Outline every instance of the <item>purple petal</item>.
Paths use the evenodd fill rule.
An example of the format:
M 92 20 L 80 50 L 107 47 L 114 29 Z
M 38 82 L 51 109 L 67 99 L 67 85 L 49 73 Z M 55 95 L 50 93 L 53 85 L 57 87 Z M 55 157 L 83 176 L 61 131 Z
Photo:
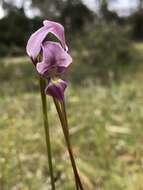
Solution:
M 68 46 L 67 48 L 65 41 L 64 28 L 62 25 L 56 22 L 51 21 L 47 20 L 44 20 L 43 22 L 44 26 L 50 27 L 51 29 L 51 31 L 50 32 L 54 34 L 60 41 L 65 50 L 68 50 Z
M 43 62 L 46 63 L 50 64 L 51 66 L 54 65 L 58 68 L 59 66 L 59 70 L 64 70 L 64 68 L 66 68 L 71 64 L 72 60 L 71 56 L 62 48 L 60 44 L 55 42 L 48 41 L 44 43 L 42 47 L 43 49 Z
M 65 42 L 64 28 L 61 24 L 54 22 L 46 20 L 42 23 L 45 25 L 31 35 L 28 41 L 26 48 L 27 54 L 34 60 L 35 60 L 40 52 L 41 48 L 41 44 L 49 32 L 50 33 L 51 33 L 55 35 L 60 41 L 62 45 L 66 50 L 67 48 Z
M 26 49 L 28 55 L 34 60 L 35 60 L 40 52 L 41 48 L 41 44 L 44 39 L 46 36 L 49 31 L 50 33 L 50 31 L 47 27 L 43 26 L 45 27 L 42 27 L 30 36 L 30 37 L 27 44 Z
M 50 80 L 45 90 L 45 93 L 48 95 L 58 99 L 59 101 L 63 101 L 64 99 L 64 92 L 67 86 L 67 83 L 64 81 L 60 79 L 52 80 L 54 79 Z

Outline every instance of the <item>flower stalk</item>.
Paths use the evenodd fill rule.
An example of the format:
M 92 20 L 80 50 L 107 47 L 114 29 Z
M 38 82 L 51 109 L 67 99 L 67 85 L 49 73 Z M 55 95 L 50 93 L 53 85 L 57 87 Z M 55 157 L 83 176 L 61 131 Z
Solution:
M 64 99 L 63 101 L 59 101 L 59 100 L 53 97 L 53 99 L 58 115 L 60 120 L 64 135 L 68 151 L 72 166 L 75 178 L 76 185 L 76 189 L 78 190 L 80 188 L 82 190 L 84 190 L 81 182 L 77 167 L 76 166 L 75 160 L 73 154 L 73 152 L 71 146 L 69 135 L 68 125 L 66 111 Z
M 47 108 L 47 104 L 45 92 L 45 85 L 46 85 L 45 81 L 42 77 L 42 76 L 39 75 L 39 82 L 40 86 L 41 98 L 42 103 L 43 117 L 44 124 L 45 134 L 46 141 L 47 151 L 48 160 L 49 168 L 50 177 L 52 190 L 55 190 L 55 184 L 53 171 L 52 158 L 51 148 L 50 137 L 49 125 L 48 121 Z

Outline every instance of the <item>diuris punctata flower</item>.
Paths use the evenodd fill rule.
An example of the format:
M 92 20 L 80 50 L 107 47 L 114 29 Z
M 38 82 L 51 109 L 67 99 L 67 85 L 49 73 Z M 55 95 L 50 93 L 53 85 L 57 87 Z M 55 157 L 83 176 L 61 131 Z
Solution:
M 45 90 L 46 94 L 47 94 L 54 97 L 61 101 L 64 99 L 64 91 L 67 85 L 67 83 L 59 78 L 60 75 L 65 71 L 67 67 L 71 64 L 72 60 L 71 56 L 67 53 L 67 47 L 65 42 L 64 27 L 60 24 L 56 22 L 46 20 L 42 23 L 45 25 L 31 35 L 28 41 L 26 49 L 27 53 L 34 63 L 39 74 L 43 76 L 48 79 L 48 84 Z M 52 33 L 54 35 L 59 39 L 59 44 L 58 42 L 48 41 L 44 41 L 48 33 Z M 38 63 L 38 58 L 39 56 L 41 60 Z
M 49 168 L 51 180 L 51 184 L 52 190 L 55 190 L 55 182 L 53 173 L 52 160 L 50 141 L 49 128 L 47 114 L 47 107 L 46 98 L 45 93 L 52 96 L 63 130 L 71 162 L 73 169 L 74 174 L 76 183 L 76 189 L 84 190 L 83 189 L 78 172 L 71 147 L 69 137 L 68 125 L 64 99 L 64 92 L 67 86 L 67 83 L 59 78 L 65 71 L 67 67 L 71 64 L 72 60 L 71 56 L 67 52 L 68 49 L 65 42 L 64 28 L 61 24 L 46 20 L 43 23 L 44 26 L 31 35 L 29 39 L 27 44 L 26 49 L 28 55 L 32 60 L 37 70 L 40 75 L 39 76 L 41 96 L 43 111 L 44 124 L 46 137 L 47 150 L 49 163 Z M 59 43 L 51 41 L 46 41 L 46 36 L 51 32 L 59 41 Z M 47 87 L 45 84 L 45 81 L 43 78 L 44 76 L 48 81 Z

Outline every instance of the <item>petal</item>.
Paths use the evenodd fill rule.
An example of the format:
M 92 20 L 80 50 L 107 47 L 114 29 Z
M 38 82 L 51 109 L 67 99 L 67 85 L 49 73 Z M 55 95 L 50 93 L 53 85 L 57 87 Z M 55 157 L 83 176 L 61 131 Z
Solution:
M 56 56 L 54 42 L 50 41 L 47 41 L 42 44 L 43 56 L 43 61 L 44 63 L 48 63 L 52 65 L 52 64 L 56 64 Z
M 50 80 L 48 85 L 47 86 L 45 90 L 45 93 L 50 96 L 57 98 L 59 101 L 63 101 L 64 99 L 64 92 L 67 86 L 67 83 L 64 81 L 60 79 L 56 79 L 58 80 Z
M 51 28 L 50 32 L 54 34 L 60 41 L 62 45 L 65 50 L 68 50 L 68 47 L 66 45 L 65 40 L 64 27 L 60 24 L 59 23 L 47 20 L 44 20 L 43 22 L 44 26 L 50 27 Z
M 53 64 L 57 66 L 57 67 L 66 68 L 71 64 L 72 60 L 71 56 L 62 48 L 60 44 L 55 42 L 48 41 L 44 43 L 42 47 L 43 49 L 43 62 L 48 63 L 50 63 L 52 66 Z
M 45 27 L 42 27 L 30 36 L 30 37 L 27 44 L 26 49 L 28 55 L 34 60 L 35 60 L 40 52 L 41 48 L 41 44 L 44 39 L 49 31 L 50 31 L 49 28 L 48 28 L 44 26 Z
M 43 41 L 49 32 L 50 33 L 51 33 L 55 35 L 60 41 L 62 45 L 66 50 L 68 49 L 65 43 L 64 27 L 60 24 L 59 23 L 46 20 L 42 23 L 45 25 L 31 35 L 28 41 L 26 48 L 27 54 L 34 60 L 35 60 L 40 52 L 41 48 L 41 45 Z
M 48 73 L 49 69 L 49 65 L 42 62 L 38 63 L 37 62 L 36 68 L 39 74 L 44 75 Z

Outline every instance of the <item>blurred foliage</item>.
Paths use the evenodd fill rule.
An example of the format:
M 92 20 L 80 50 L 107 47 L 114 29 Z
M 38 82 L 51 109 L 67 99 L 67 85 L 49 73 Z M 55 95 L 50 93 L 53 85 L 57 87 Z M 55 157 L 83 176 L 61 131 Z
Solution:
M 109 2 L 114 1 L 112 0 L 98 0 L 99 2 L 100 15 L 103 20 L 107 22 L 112 22 L 113 21 L 120 22 L 121 20 L 121 19 L 115 11 L 113 11 L 109 10 L 108 5 L 109 7 Z
M 86 29 L 86 27 L 91 26 L 89 25 L 93 24 L 94 18 L 95 16 L 92 11 L 87 8 L 87 6 L 85 6 L 80 0 L 76 1 L 78 0 L 74 1 L 68 1 L 65 5 L 61 13 L 60 19 L 62 23 L 63 23 L 65 27 L 68 31 L 73 33 L 74 32 L 78 32 L 78 33 Z
M 143 40 L 143 9 L 139 9 L 139 10 L 134 13 L 134 14 L 130 16 L 129 20 L 130 22 L 131 27 L 132 25 L 132 35 L 133 39 L 138 40 Z
M 73 20 L 71 24 L 74 24 L 77 22 L 77 19 L 85 19 L 85 16 L 87 16 L 88 18 L 92 11 L 87 8 L 86 5 L 83 4 L 82 0 L 39 0 L 32 0 L 32 5 L 37 8 L 41 11 L 41 16 L 46 17 L 47 17 L 50 19 L 56 18 L 60 18 L 61 23 L 63 21 L 64 23 L 69 25 L 72 19 L 74 19 Z M 75 26 L 73 25 L 72 29 L 73 27 L 73 30 Z M 79 14 L 77 14 L 78 12 Z M 80 15 L 80 18 L 79 16 Z M 69 23 L 66 23 L 67 22 Z M 77 29 L 77 26 L 76 27 Z
M 142 9 L 143 11 L 143 0 L 139 0 L 139 9 L 141 10 Z
M 133 61 L 135 52 L 133 51 L 132 50 L 132 43 L 130 39 L 129 38 L 129 29 L 120 26 L 115 23 L 105 24 L 98 24 L 88 32 L 83 32 L 81 36 L 81 33 L 79 38 L 78 34 L 75 38 L 77 40 L 71 40 L 72 44 L 72 48 L 75 53 L 73 55 L 75 59 L 74 60 L 75 62 L 79 62 L 86 65 L 87 69 L 91 64 L 93 68 L 93 69 L 92 73 L 107 82 L 109 81 L 105 79 L 117 79 L 119 75 L 120 69 L 120 67 L 123 67 L 128 65 L 132 63 Z
M 22 10 L 18 10 L 17 8 L 17 10 L 9 12 L 8 16 L 1 20 L 0 25 L 1 30 L 0 31 L 0 39 L 2 48 L 0 53 L 2 57 L 2 55 L 7 55 L 8 53 L 4 51 L 6 50 L 5 48 L 7 47 L 7 51 L 12 51 L 10 47 L 13 46 L 19 46 L 19 47 L 23 46 L 26 41 L 25 37 L 26 39 L 25 33 L 26 33 L 28 29 L 29 21 L 24 15 Z
M 65 3 L 69 0 L 32 0 L 32 5 L 37 8 L 38 7 L 41 13 L 41 16 L 45 16 L 51 18 L 52 18 L 56 17 L 60 15 Z
M 24 11 L 23 9 L 19 9 L 15 8 L 11 10 L 9 10 L 8 14 L 4 18 L 0 20 L 0 48 L 1 46 L 0 56 L 3 57 L 9 55 L 20 55 L 25 54 L 25 48 L 28 37 L 32 33 L 29 31 L 35 31 L 39 26 L 42 22 L 41 18 L 29 19 L 25 16 Z

